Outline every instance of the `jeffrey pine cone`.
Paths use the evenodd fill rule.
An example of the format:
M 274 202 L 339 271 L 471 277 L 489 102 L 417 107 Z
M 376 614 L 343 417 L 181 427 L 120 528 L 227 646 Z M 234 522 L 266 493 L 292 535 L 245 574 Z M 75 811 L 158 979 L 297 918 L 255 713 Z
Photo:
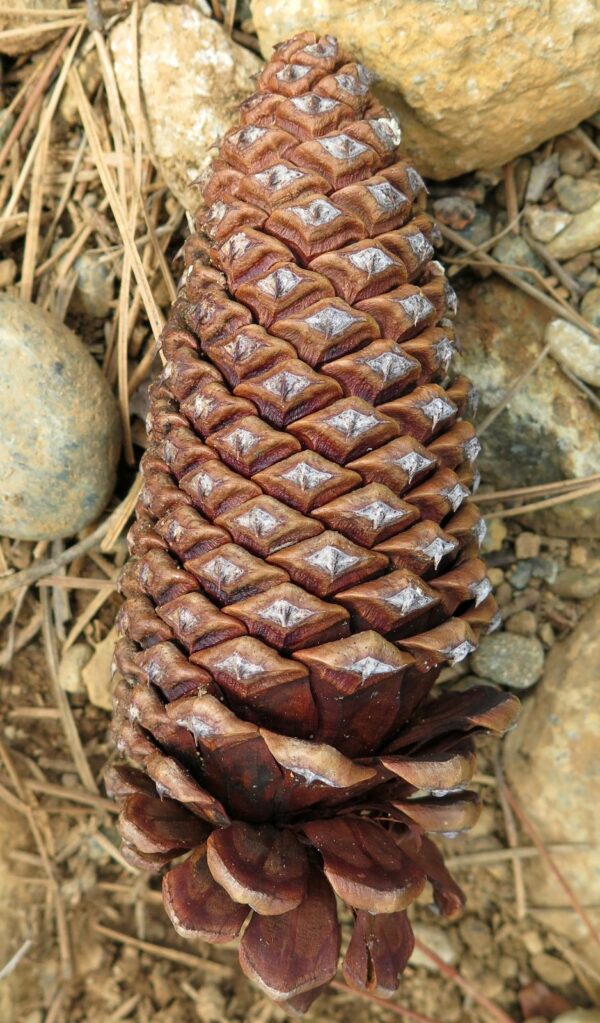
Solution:
M 481 808 L 477 794 L 464 788 L 474 773 L 474 734 L 503 732 L 515 719 L 517 699 L 486 686 L 431 696 L 442 665 L 462 660 L 499 618 L 479 550 L 485 524 L 470 499 L 479 444 L 469 420 L 474 396 L 468 380 L 451 374 L 455 296 L 434 253 L 436 229 L 425 208 L 425 185 L 411 161 L 395 159 L 400 134 L 395 117 L 370 94 L 370 75 L 330 38 L 306 33 L 280 45 L 258 78 L 258 91 L 240 106 L 240 124 L 225 136 L 204 188 L 205 209 L 184 249 L 185 271 L 160 344 L 167 364 L 151 389 L 147 449 L 141 461 L 143 484 L 120 588 L 126 599 L 119 613 L 113 736 L 126 764 L 108 770 L 108 789 L 122 804 L 120 823 L 124 855 L 134 865 L 158 872 L 177 859 L 163 877 L 164 904 L 178 934 L 211 942 L 239 941 L 240 964 L 247 975 L 291 1013 L 303 1013 L 336 973 L 340 949 L 339 899 L 354 922 L 342 968 L 349 985 L 385 996 L 393 993 L 414 945 L 406 910 L 429 880 L 439 912 L 452 918 L 464 901 L 429 834 L 460 832 L 474 824 Z

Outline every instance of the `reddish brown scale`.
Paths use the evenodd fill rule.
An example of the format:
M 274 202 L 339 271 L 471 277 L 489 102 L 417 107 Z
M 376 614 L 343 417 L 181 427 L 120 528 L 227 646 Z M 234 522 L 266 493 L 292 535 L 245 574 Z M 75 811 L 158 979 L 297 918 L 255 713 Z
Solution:
M 204 185 L 204 206 L 183 249 L 184 266 L 175 303 L 160 342 L 166 365 L 149 391 L 148 448 L 141 461 L 142 487 L 128 541 L 131 556 L 121 575 L 113 730 L 118 755 L 138 765 L 110 767 L 106 787 L 120 802 L 123 857 L 138 868 L 165 873 L 162 890 L 167 911 L 180 935 L 217 942 L 239 939 L 241 968 L 288 1012 L 302 1014 L 337 972 L 340 945 L 336 895 L 352 912 L 355 927 L 341 967 L 350 985 L 385 996 L 393 995 L 414 944 L 406 909 L 430 880 L 437 908 L 448 918 L 460 912 L 464 899 L 427 834 L 461 831 L 476 822 L 481 802 L 466 787 L 475 768 L 474 733 L 500 733 L 515 720 L 516 699 L 483 686 L 436 696 L 432 689 L 443 666 L 460 662 L 500 619 L 479 552 L 485 524 L 469 498 L 477 483 L 473 388 L 452 372 L 454 294 L 433 251 L 441 238 L 425 210 L 426 188 L 411 159 L 398 160 L 399 123 L 370 92 L 371 76 L 329 37 L 306 32 L 278 47 L 226 137 Z

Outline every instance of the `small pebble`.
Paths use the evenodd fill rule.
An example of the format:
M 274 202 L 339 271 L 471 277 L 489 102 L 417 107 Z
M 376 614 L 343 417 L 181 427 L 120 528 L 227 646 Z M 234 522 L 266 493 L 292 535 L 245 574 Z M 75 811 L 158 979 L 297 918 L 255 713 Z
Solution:
M 569 556 L 569 562 L 572 567 L 581 567 L 586 565 L 589 557 L 588 549 L 584 545 L 575 543 L 571 545 Z
M 583 212 L 600 199 L 600 186 L 597 182 L 586 179 L 580 179 L 567 175 L 563 175 L 554 183 L 554 190 L 561 205 L 564 209 L 572 213 Z
M 537 618 L 530 610 L 524 610 L 513 615 L 507 619 L 505 627 L 507 632 L 523 636 L 532 636 L 536 634 L 537 628 Z
M 108 263 L 102 261 L 99 254 L 85 253 L 75 262 L 74 267 L 77 274 L 77 281 L 70 308 L 89 317 L 101 319 L 106 317 L 110 310 L 113 297 L 113 274 Z
M 5 289 L 14 283 L 17 272 L 17 265 L 14 259 L 8 258 L 0 261 L 0 289 Z
M 506 235 L 493 247 L 493 255 L 499 262 L 514 266 L 525 266 L 535 269 L 541 273 L 545 272 L 545 265 L 537 255 L 532 250 L 521 236 Z M 518 275 L 524 280 L 531 282 L 531 275 L 522 273 Z
M 87 643 L 79 642 L 70 647 L 62 656 L 59 664 L 58 675 L 58 682 L 61 689 L 66 692 L 74 693 L 83 691 L 82 670 L 91 658 L 93 652 Z
M 494 567 L 490 567 L 487 574 L 491 584 L 495 588 L 503 582 L 504 578 L 504 572 L 500 568 Z
M 600 328 L 600 287 L 593 287 L 583 298 L 580 307 L 581 315 L 596 328 Z
M 583 287 L 591 289 L 595 287 L 600 277 L 600 273 L 596 267 L 590 264 L 578 277 L 578 281 Z
M 490 679 L 498 684 L 517 689 L 527 689 L 536 683 L 542 674 L 544 662 L 544 649 L 537 638 L 503 633 L 485 636 L 471 658 L 471 665 L 476 674 L 483 678 Z
M 556 148 L 559 154 L 559 164 L 561 172 L 577 178 L 582 178 L 591 167 L 593 162 L 593 157 L 584 145 L 564 137 L 557 140 Z
M 527 202 L 534 203 L 538 202 L 542 197 L 547 188 L 559 175 L 559 160 L 557 152 L 553 154 L 543 161 L 538 164 L 534 164 L 531 170 L 525 196 Z
M 575 325 L 561 318 L 557 318 L 549 321 L 544 334 L 544 339 L 550 346 L 550 351 L 553 357 L 562 365 L 584 381 L 596 386 L 600 386 L 600 343 Z
M 507 956 L 501 956 L 498 961 L 498 971 L 500 976 L 505 980 L 510 980 L 518 976 L 519 970 L 519 966 L 517 961 L 511 957 Z M 530 1019 L 527 1023 L 531 1023 Z
M 482 544 L 482 553 L 488 553 L 495 552 L 501 550 L 507 535 L 507 528 L 503 520 L 498 518 L 493 518 L 487 521 L 487 531 Z
M 462 940 L 471 950 L 476 958 L 486 958 L 491 952 L 493 948 L 493 937 L 490 928 L 481 920 L 476 917 L 468 916 L 461 921 L 459 925 L 459 932 Z
M 553 626 L 548 622 L 544 622 L 538 631 L 538 635 L 541 641 L 548 647 L 552 647 L 555 641 L 555 636 Z
M 541 546 L 541 537 L 534 533 L 526 531 L 523 531 L 517 535 L 515 542 L 515 552 L 516 558 L 520 560 L 527 558 L 535 557 L 539 554 Z
M 114 686 L 114 681 L 112 677 L 112 664 L 114 652 L 114 647 L 118 637 L 114 626 L 107 635 L 96 647 L 91 658 L 83 669 L 82 674 L 84 684 L 90 701 L 93 705 L 106 710 L 112 710 L 112 694 Z
M 568 567 L 561 570 L 551 585 L 553 592 L 565 599 L 578 599 L 583 600 L 591 598 L 600 592 L 600 562 L 597 558 L 590 561 L 586 567 Z
M 422 943 L 433 951 L 448 965 L 453 965 L 457 960 L 457 951 L 448 931 L 436 925 L 432 925 L 425 923 L 417 922 L 412 925 L 415 935 Z M 437 972 L 437 967 L 426 955 L 417 948 L 413 953 L 410 961 L 411 965 L 423 967 L 430 972 Z
M 531 964 L 533 969 L 539 978 L 549 985 L 560 988 L 568 986 L 574 979 L 574 975 L 570 966 L 560 958 L 546 953 L 541 953 L 532 957 Z
M 469 241 L 474 245 L 481 245 L 490 239 L 492 235 L 492 219 L 490 214 L 487 210 L 478 208 L 474 218 L 468 225 L 459 232 L 462 237 Z
M 544 949 L 544 944 L 538 931 L 530 930 L 523 933 L 521 937 L 526 949 L 530 956 L 535 956 L 541 954 Z
M 532 577 L 532 566 L 529 560 L 523 560 L 517 564 L 516 568 L 510 573 L 510 583 L 515 589 L 522 590 L 528 585 Z
M 447 196 L 434 201 L 433 206 L 436 219 L 447 226 L 455 230 L 460 230 L 464 228 L 474 220 L 477 211 L 475 204 L 472 200 L 456 196 Z
M 566 260 L 583 252 L 590 252 L 600 246 L 600 200 L 582 213 L 575 214 L 570 224 L 558 235 L 548 243 L 548 253 L 557 258 Z
M 527 210 L 526 219 L 532 234 L 535 239 L 543 243 L 548 242 L 563 230 L 572 220 L 572 214 L 562 210 L 548 210 L 533 206 Z
M 499 607 L 503 607 L 510 603 L 512 599 L 512 588 L 508 582 L 504 581 L 498 586 L 495 594 Z

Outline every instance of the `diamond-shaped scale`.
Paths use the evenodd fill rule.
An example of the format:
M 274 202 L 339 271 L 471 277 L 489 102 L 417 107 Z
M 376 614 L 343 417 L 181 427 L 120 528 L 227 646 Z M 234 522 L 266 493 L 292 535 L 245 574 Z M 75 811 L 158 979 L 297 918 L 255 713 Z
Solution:
M 293 545 L 272 555 L 268 560 L 272 563 L 284 568 L 294 582 L 320 597 L 328 597 L 343 589 L 368 579 L 384 571 L 388 563 L 385 556 L 376 554 L 350 541 L 341 533 L 328 530 L 315 537 Z
M 311 646 L 347 635 L 349 630 L 349 614 L 344 608 L 326 603 L 293 584 L 283 584 L 258 595 L 226 608 L 227 613 L 233 615 L 245 625 L 250 634 L 281 650 L 291 651 Z

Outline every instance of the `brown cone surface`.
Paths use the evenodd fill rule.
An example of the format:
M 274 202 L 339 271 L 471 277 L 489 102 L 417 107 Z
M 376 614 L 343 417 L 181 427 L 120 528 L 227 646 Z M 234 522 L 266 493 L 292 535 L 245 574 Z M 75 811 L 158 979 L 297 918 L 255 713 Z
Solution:
M 179 934 L 219 943 L 240 936 L 240 963 L 251 978 L 291 1012 L 302 1013 L 336 973 L 340 940 L 336 896 L 352 909 L 356 923 L 343 968 L 349 984 L 391 996 L 413 947 L 406 909 L 429 880 L 440 912 L 455 916 L 464 901 L 428 834 L 463 831 L 478 819 L 479 798 L 463 789 L 474 773 L 473 732 L 506 730 L 516 716 L 516 698 L 484 688 L 432 697 L 431 689 L 442 667 L 466 657 L 497 620 L 497 610 L 478 551 L 485 525 L 469 497 L 476 481 L 477 440 L 468 419 L 474 398 L 468 381 L 452 376 L 454 294 L 435 255 L 436 227 L 425 212 L 425 187 L 411 161 L 395 159 L 400 133 L 394 117 L 370 94 L 368 73 L 327 37 L 307 33 L 281 45 L 258 79 L 258 91 L 241 106 L 240 125 L 225 137 L 204 192 L 206 207 L 185 247 L 186 268 L 160 344 L 167 363 L 151 390 L 142 490 L 130 539 L 131 558 L 122 572 L 114 724 L 116 747 L 130 765 L 111 769 L 107 787 L 122 803 L 123 854 L 135 865 L 158 872 L 189 849 L 189 856 L 165 873 L 165 906 Z

